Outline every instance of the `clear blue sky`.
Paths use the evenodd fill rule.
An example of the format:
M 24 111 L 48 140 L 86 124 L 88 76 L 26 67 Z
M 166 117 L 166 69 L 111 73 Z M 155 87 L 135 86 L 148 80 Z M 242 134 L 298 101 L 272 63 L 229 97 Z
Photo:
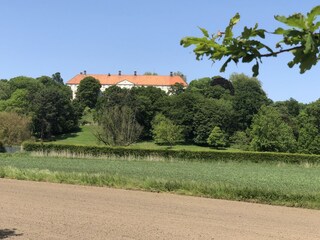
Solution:
M 198 26 L 203 27 L 214 33 L 225 28 L 232 16 L 238 11 L 241 16 L 239 30 L 245 25 L 252 26 L 257 22 L 264 28 L 272 31 L 280 25 L 272 17 L 277 14 L 287 16 L 296 12 L 306 13 L 313 7 L 319 4 L 319 0 L 297 1 L 280 0 L 254 1 L 248 0 L 230 1 L 199 0 L 195 1 L 187 0 L 164 0 L 158 1 L 142 0 L 0 0 L 0 7 L 1 11 L 0 22 L 1 35 L 0 40 L 0 78 L 7 79 L 20 75 L 36 77 L 60 72 L 64 80 L 68 80 L 81 71 L 85 70 L 89 73 L 107 73 L 116 74 L 120 69 L 125 74 L 132 74 L 135 70 L 142 74 L 148 71 L 155 72 L 161 75 L 166 75 L 173 71 L 180 71 L 187 76 L 188 81 L 199 78 L 220 75 L 227 78 L 234 72 L 251 75 L 251 66 L 240 64 L 236 66 L 231 64 L 225 73 L 219 73 L 222 62 L 212 63 L 208 60 L 196 61 L 191 48 L 184 48 L 179 45 L 180 39 L 186 36 L 201 36 Z M 268 95 L 273 100 L 285 100 L 292 97 L 301 102 L 309 103 L 320 98 L 320 64 L 301 76 L 298 68 L 289 69 L 286 64 L 289 60 L 289 54 L 281 57 L 265 59 L 260 68 L 259 79 Z M 278 39 L 272 39 L 271 44 Z

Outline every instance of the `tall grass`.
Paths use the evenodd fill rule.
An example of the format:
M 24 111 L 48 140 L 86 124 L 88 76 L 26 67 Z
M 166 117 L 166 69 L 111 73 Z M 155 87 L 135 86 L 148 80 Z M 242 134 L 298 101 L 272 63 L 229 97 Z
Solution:
M 41 157 L 31 156 L 27 154 L 1 154 L 0 159 L 0 177 L 40 181 L 114 187 L 118 188 L 137 189 L 152 191 L 163 191 L 189 195 L 228 199 L 311 208 L 320 209 L 320 165 L 307 163 L 301 164 L 273 163 L 233 162 L 200 162 L 168 161 L 161 159 L 154 161 L 142 159 L 113 159 L 98 159 L 94 158 L 86 159 L 77 158 Z

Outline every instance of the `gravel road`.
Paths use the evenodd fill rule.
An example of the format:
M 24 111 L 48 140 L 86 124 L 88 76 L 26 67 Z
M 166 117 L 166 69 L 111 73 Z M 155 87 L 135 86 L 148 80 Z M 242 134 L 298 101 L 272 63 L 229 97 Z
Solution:
M 320 211 L 237 202 L 184 196 L 162 193 L 153 193 L 105 188 L 34 182 L 0 179 L 0 239 L 30 239 L 34 240 L 55 239 L 63 240 L 84 239 L 108 239 L 112 240 L 121 239 L 202 239 L 227 239 L 244 240 L 285 239 L 291 240 L 300 239 L 307 240 L 320 239 Z

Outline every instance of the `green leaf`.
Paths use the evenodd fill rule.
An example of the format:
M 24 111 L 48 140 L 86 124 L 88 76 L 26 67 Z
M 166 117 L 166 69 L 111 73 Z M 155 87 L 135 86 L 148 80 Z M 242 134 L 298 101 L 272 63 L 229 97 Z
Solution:
M 303 50 L 304 54 L 307 54 L 313 51 L 314 50 L 314 46 L 315 44 L 313 40 L 312 34 L 309 33 L 306 38 L 306 42 L 304 52 Z
M 287 31 L 282 28 L 280 27 L 278 28 L 272 33 L 282 35 L 283 34 Z
M 312 27 L 313 22 L 320 14 L 320 5 L 319 5 L 315 7 L 307 14 L 307 18 L 308 26 L 311 27 Z M 315 29 L 311 31 L 317 30 Z
M 220 69 L 220 72 L 225 72 L 225 70 L 228 64 L 232 59 L 230 56 L 225 63 L 224 63 Z
M 289 26 L 301 29 L 306 29 L 306 23 L 305 18 L 302 14 L 298 13 L 296 14 L 294 14 L 288 17 L 276 15 L 274 18 L 278 21 L 279 21 Z
M 252 61 L 254 59 L 254 55 L 250 54 L 247 54 L 246 56 L 242 58 L 242 62 L 244 63 L 248 63 Z
M 202 32 L 205 37 L 209 38 L 209 34 L 207 30 L 203 28 L 199 27 L 198 27 Z
M 227 42 L 227 41 L 233 38 L 233 34 L 232 30 L 234 25 L 235 25 L 239 22 L 240 18 L 240 14 L 239 13 L 235 13 L 237 14 L 232 18 L 230 20 L 229 24 L 225 30 L 225 36 L 223 42 L 225 45 Z
M 253 65 L 252 69 L 253 73 L 253 77 L 254 77 L 258 76 L 259 72 L 259 64 L 257 60 L 256 64 Z

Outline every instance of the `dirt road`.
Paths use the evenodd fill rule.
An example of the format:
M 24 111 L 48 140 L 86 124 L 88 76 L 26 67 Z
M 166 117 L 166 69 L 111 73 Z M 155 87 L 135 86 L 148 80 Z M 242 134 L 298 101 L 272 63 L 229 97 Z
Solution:
M 266 239 L 309 239 L 320 239 L 320 211 L 272 206 L 210 199 L 174 195 L 170 194 L 120 190 L 104 188 L 33 182 L 0 179 L 0 239 L 60 239 L 113 239 L 209 239 L 257 239 L 261 240 Z

